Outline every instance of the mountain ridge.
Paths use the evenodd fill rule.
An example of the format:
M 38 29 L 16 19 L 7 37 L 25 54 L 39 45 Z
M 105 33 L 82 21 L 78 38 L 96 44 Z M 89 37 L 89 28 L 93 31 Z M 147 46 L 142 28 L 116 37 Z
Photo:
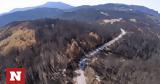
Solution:
M 30 9 L 31 10 L 22 11 L 17 11 L 12 13 L 6 14 L 0 16 L 0 26 L 2 26 L 13 21 L 20 20 L 20 21 L 25 20 L 32 18 L 34 18 L 36 14 L 36 19 L 45 18 L 52 18 L 69 19 L 73 18 L 74 19 L 81 19 L 83 18 L 87 20 L 88 19 L 89 19 L 95 20 L 94 18 L 103 18 L 105 17 L 97 13 L 101 11 L 104 12 L 111 11 L 124 12 L 128 12 L 132 13 L 130 15 L 134 14 L 135 13 L 139 13 L 144 14 L 142 13 L 149 15 L 151 17 L 155 17 L 156 20 L 158 18 L 160 22 L 160 17 L 158 12 L 151 9 L 147 8 L 143 6 L 132 5 L 118 4 L 108 3 L 110 4 L 104 4 L 92 6 L 87 5 L 76 7 L 70 7 L 69 5 L 69 9 L 49 8 L 44 6 L 47 5 L 51 7 L 54 3 L 50 2 L 49 2 L 44 5 L 39 6 L 41 7 Z M 57 14 L 56 10 L 61 10 L 61 14 L 59 11 Z M 32 12 L 31 13 L 27 15 L 26 15 L 28 11 Z M 56 3 L 58 4 L 62 4 L 64 3 L 58 2 Z M 44 15 L 43 16 L 41 15 L 45 13 L 49 13 Z M 92 18 L 87 16 L 91 16 L 89 15 L 93 16 L 93 19 Z M 42 10 L 40 11 L 36 11 L 40 9 Z M 21 15 L 18 14 L 21 12 Z M 10 18 L 14 18 L 15 19 L 10 19 Z M 51 11 L 50 12 L 50 13 L 47 12 Z M 35 14 L 34 15 L 34 16 L 31 15 Z M 57 6 L 58 7 L 61 5 Z M 91 12 L 86 12 L 89 11 Z M 117 16 L 119 16 L 118 14 Z M 84 11 L 85 10 L 87 11 Z M 91 14 L 92 13 L 94 14 Z M 54 15 L 56 16 L 53 16 Z M 10 17 L 7 17 L 8 16 Z M 29 17 L 31 18 L 28 18 Z
M 39 8 L 44 8 L 42 7 L 47 8 L 52 8 L 65 9 L 69 9 L 73 7 L 73 6 L 60 2 L 47 2 L 44 4 L 32 7 L 31 7 L 17 8 L 13 9 L 7 13 L 2 14 L 2 15 L 16 12 L 21 11 L 25 11 L 34 9 Z

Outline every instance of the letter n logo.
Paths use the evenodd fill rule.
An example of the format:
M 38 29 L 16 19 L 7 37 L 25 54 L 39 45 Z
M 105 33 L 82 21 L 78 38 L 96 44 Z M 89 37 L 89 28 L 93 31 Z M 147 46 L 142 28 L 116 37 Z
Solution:
M 6 84 L 25 84 L 25 69 L 23 68 L 7 68 L 6 71 Z

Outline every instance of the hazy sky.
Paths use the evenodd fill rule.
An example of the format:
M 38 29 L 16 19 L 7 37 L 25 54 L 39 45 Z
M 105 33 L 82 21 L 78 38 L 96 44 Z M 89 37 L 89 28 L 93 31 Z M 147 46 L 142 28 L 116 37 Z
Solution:
M 86 5 L 95 5 L 99 4 L 112 3 L 121 3 L 128 4 L 141 5 L 154 9 L 160 12 L 160 0 L 0 0 L 0 13 L 8 12 L 9 11 L 15 8 L 19 8 L 28 7 L 40 5 L 45 3 L 49 1 L 54 2 L 63 2 L 73 6 Z

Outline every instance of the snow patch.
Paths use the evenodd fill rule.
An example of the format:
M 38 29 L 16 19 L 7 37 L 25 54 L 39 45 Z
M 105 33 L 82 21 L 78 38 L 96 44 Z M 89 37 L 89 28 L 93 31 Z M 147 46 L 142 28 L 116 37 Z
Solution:
M 129 11 L 133 11 L 133 9 L 129 9 Z
M 117 19 L 104 19 L 103 22 L 107 24 L 108 23 L 112 24 L 116 22 L 119 22 L 123 19 L 121 18 Z
M 109 16 L 109 14 L 101 11 L 100 14 L 107 16 Z
M 137 20 L 135 19 L 128 19 L 132 22 L 137 22 Z
M 144 31 L 140 28 L 138 28 L 138 32 L 139 30 L 142 34 L 143 32 Z
M 160 40 L 160 35 L 158 34 L 157 35 L 157 36 Z

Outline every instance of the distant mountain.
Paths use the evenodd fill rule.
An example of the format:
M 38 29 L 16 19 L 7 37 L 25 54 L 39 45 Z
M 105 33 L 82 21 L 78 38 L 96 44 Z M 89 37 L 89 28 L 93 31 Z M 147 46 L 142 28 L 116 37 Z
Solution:
M 147 8 L 143 6 L 130 5 L 132 6 L 129 6 L 135 10 L 140 11 L 144 13 L 150 14 L 156 16 L 160 15 L 159 14 L 158 11 L 156 11 L 152 9 Z
M 27 7 L 23 8 L 16 8 L 8 12 L 11 13 L 19 11 L 24 11 L 32 9 L 34 9 L 34 7 Z
M 91 6 L 86 5 L 77 7 L 73 7 L 63 3 L 59 2 L 48 2 L 48 3 L 36 7 L 32 7 L 21 9 L 15 9 L 16 12 L 11 13 L 2 15 L 0 17 L 0 26 L 2 26 L 13 21 L 17 21 L 34 19 L 47 18 L 57 18 L 71 20 L 86 21 L 93 22 L 100 21 L 104 19 L 121 18 L 127 19 L 132 18 L 144 20 L 148 20 L 149 21 L 146 17 L 154 19 L 158 22 L 160 21 L 158 12 L 148 8 L 141 6 L 132 5 L 116 4 L 106 4 Z
M 67 4 L 60 2 L 47 2 L 46 4 L 38 6 L 39 8 L 42 7 L 52 8 L 65 9 L 69 9 L 74 7 Z
M 144 13 L 145 13 L 156 16 L 158 15 L 158 11 L 156 11 L 152 9 L 142 6 L 134 5 L 119 4 L 111 3 L 107 3 L 109 4 L 104 4 L 92 6 L 86 5 L 73 8 L 72 10 L 84 9 L 89 8 L 93 8 L 99 10 L 111 10 L 114 11 L 112 10 L 119 11 L 138 11 Z
M 120 4 L 116 4 L 110 3 L 109 4 L 105 4 L 94 6 L 93 7 L 98 9 L 105 10 L 110 10 L 123 11 L 138 11 L 144 13 L 150 14 L 151 15 L 155 15 L 153 16 L 157 15 L 156 16 L 158 15 L 158 11 L 156 11 L 154 10 L 143 6 L 133 5 Z
M 93 22 L 105 19 L 120 18 L 126 19 L 133 18 L 142 20 L 146 20 L 151 21 L 146 18 L 148 18 L 157 19 L 158 15 L 158 12 L 155 11 L 151 9 L 141 6 L 130 5 L 118 4 L 101 4 L 103 5 L 90 6 L 84 5 L 86 6 L 81 6 L 73 8 L 72 8 L 70 12 L 66 12 L 62 13 L 63 14 L 58 17 L 65 19 L 71 19 L 83 21 L 88 21 Z
M 44 4 L 39 6 L 31 7 L 20 8 L 16 8 L 10 11 L 9 13 L 12 13 L 18 11 L 24 11 L 33 9 L 38 8 L 44 8 L 42 7 L 48 8 L 52 8 L 65 9 L 69 9 L 74 7 L 67 4 L 60 2 L 48 2 Z
M 4 25 L 14 21 L 30 20 L 32 20 L 42 18 L 53 18 L 62 13 L 63 13 L 63 11 L 59 9 L 51 8 L 36 8 L 34 9 L 33 9 L 25 11 L 18 11 L 13 13 L 7 14 L 0 16 L 0 25 Z

